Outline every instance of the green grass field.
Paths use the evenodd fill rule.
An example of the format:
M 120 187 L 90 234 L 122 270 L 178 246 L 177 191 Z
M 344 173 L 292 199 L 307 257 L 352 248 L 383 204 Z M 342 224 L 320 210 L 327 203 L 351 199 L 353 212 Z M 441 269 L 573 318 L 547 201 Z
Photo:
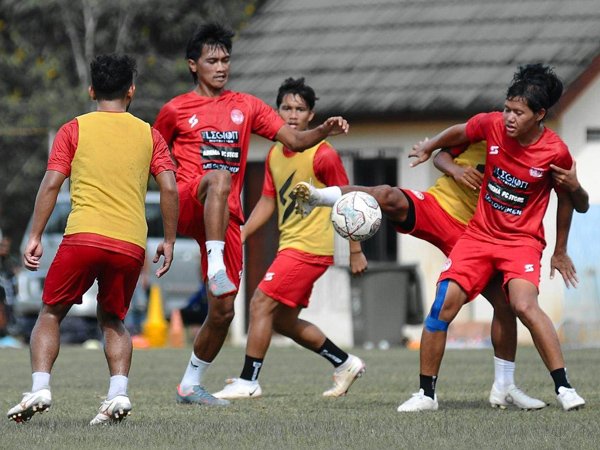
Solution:
M 174 392 L 192 349 L 136 350 L 130 380 L 130 395 L 134 408 L 132 416 L 118 426 L 90 427 L 86 424 L 94 416 L 108 385 L 108 375 L 102 351 L 65 346 L 61 351 L 52 379 L 54 405 L 49 412 L 35 417 L 29 423 L 16 424 L 6 418 L 0 422 L 0 449 L 46 448 L 51 449 L 76 448 L 170 448 L 292 449 L 297 448 L 408 448 L 493 448 L 596 449 L 600 447 L 600 390 L 596 378 L 600 362 L 600 350 L 566 350 L 570 379 L 588 403 L 584 410 L 566 413 L 557 407 L 551 380 L 534 349 L 521 347 L 517 359 L 517 381 L 527 392 L 549 402 L 550 406 L 540 411 L 498 410 L 490 407 L 487 398 L 493 379 L 492 350 L 447 350 L 438 385 L 440 411 L 414 414 L 396 413 L 396 407 L 418 388 L 418 352 L 403 349 L 356 351 L 367 363 L 367 374 L 355 383 L 347 397 L 332 400 L 320 397 L 331 381 L 331 366 L 315 354 L 295 347 L 271 349 L 261 376 L 264 398 L 236 402 L 226 409 L 178 405 L 174 403 Z M 0 350 L 0 395 L 3 414 L 20 399 L 21 393 L 30 388 L 29 353 L 24 350 Z M 225 378 L 239 375 L 244 349 L 225 347 L 208 374 L 205 384 L 213 391 L 220 389 Z

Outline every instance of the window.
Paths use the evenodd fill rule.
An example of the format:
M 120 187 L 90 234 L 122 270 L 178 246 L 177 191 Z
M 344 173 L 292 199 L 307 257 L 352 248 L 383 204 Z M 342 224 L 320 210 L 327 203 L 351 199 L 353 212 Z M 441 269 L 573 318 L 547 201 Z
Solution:
M 587 131 L 587 141 L 590 142 L 600 142 L 600 128 L 588 128 Z
M 399 170 L 397 157 L 400 153 L 400 149 L 388 149 L 364 150 L 346 150 L 340 152 L 350 179 L 350 183 L 354 185 L 374 186 L 385 184 L 392 186 L 399 186 L 398 177 Z M 374 262 L 396 262 L 398 241 L 397 234 L 392 224 L 384 218 L 380 229 L 374 237 L 362 243 L 363 250 L 368 260 Z M 340 255 L 335 259 L 341 264 L 348 259 L 348 247 L 346 241 L 336 235 L 336 255 Z

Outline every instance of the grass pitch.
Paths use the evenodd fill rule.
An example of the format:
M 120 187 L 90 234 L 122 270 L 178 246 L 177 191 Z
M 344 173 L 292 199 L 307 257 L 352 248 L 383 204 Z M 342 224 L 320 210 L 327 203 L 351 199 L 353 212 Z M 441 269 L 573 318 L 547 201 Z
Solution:
M 26 424 L 15 424 L 4 417 L 0 422 L 0 449 L 44 448 L 55 449 L 123 448 L 127 449 L 214 448 L 248 449 L 343 448 L 503 449 L 507 448 L 556 449 L 598 449 L 600 439 L 600 390 L 596 377 L 600 362 L 600 350 L 567 350 L 565 354 L 571 381 L 587 402 L 586 409 L 567 413 L 557 407 L 551 380 L 534 348 L 519 348 L 516 376 L 519 385 L 527 392 L 551 404 L 541 411 L 498 410 L 490 408 L 487 399 L 493 379 L 492 350 L 447 350 L 438 384 L 440 411 L 414 414 L 396 412 L 397 405 L 418 389 L 418 352 L 403 349 L 354 351 L 367 362 L 367 374 L 355 383 L 347 397 L 336 399 L 321 398 L 321 393 L 330 386 L 332 368 L 322 357 L 296 347 L 270 349 L 261 377 L 264 398 L 236 402 L 226 408 L 211 408 L 174 404 L 175 388 L 186 365 L 191 349 L 135 350 L 130 379 L 130 395 L 134 408 L 131 416 L 118 426 L 88 427 L 108 387 L 108 374 L 102 351 L 67 346 L 62 348 L 52 377 L 53 406 L 48 413 L 36 416 Z M 0 406 L 3 414 L 19 400 L 22 392 L 30 388 L 29 350 L 0 350 Z M 206 385 L 212 392 L 221 389 L 224 378 L 240 375 L 244 349 L 225 347 L 207 374 Z

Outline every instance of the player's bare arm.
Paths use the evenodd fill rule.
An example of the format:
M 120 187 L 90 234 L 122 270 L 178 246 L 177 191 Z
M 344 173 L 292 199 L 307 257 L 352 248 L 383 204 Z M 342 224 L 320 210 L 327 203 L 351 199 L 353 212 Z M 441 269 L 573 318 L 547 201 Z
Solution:
M 156 176 L 156 180 L 159 186 L 160 194 L 160 207 L 163 220 L 164 234 L 164 241 L 158 245 L 153 261 L 155 263 L 159 262 L 162 255 L 164 257 L 162 265 L 156 272 L 158 279 L 168 272 L 172 264 L 178 218 L 179 211 L 178 202 L 178 193 L 174 173 L 168 170 L 160 173 Z
M 241 235 L 242 243 L 245 243 L 246 239 L 253 234 L 265 224 L 266 224 L 275 211 L 277 206 L 276 203 L 275 198 L 262 195 L 250 215 L 242 230 Z
M 571 286 L 576 287 L 579 281 L 577 277 L 575 267 L 571 259 L 567 253 L 567 245 L 573 211 L 573 203 L 570 195 L 565 192 L 557 192 L 558 200 L 556 223 L 557 230 L 556 237 L 555 249 L 551 259 L 551 269 L 550 278 L 553 279 L 556 269 L 560 272 L 568 289 Z
M 473 167 L 469 166 L 464 166 L 457 164 L 451 154 L 445 151 L 439 151 L 433 159 L 434 166 L 445 174 L 453 178 L 458 183 L 463 185 L 472 190 L 480 190 L 483 180 L 483 174 Z
M 353 276 L 360 276 L 366 271 L 368 267 L 368 263 L 365 255 L 362 250 L 361 243 L 357 241 L 349 240 L 350 260 L 350 266 L 351 272 Z
M 41 241 L 41 237 L 50 216 L 55 206 L 58 194 L 66 176 L 60 172 L 48 170 L 45 174 L 37 194 L 34 208 L 32 224 L 28 242 L 23 255 L 24 265 L 28 270 L 34 271 L 38 269 L 40 264 L 40 260 L 43 253 L 43 249 Z
M 571 169 L 564 169 L 552 164 L 550 166 L 553 171 L 552 174 L 555 185 L 567 191 L 571 194 L 571 198 L 573 202 L 574 209 L 580 213 L 585 213 L 589 208 L 589 196 L 586 190 L 582 187 L 577 178 L 576 169 L 576 163 L 574 160 Z
M 274 139 L 279 141 L 292 151 L 302 151 L 315 145 L 327 137 L 342 134 L 347 134 L 349 130 L 349 125 L 347 121 L 341 117 L 330 117 L 318 127 L 303 131 L 299 131 L 287 125 L 285 125 L 280 129 Z
M 452 147 L 458 145 L 465 144 L 469 142 L 466 132 L 466 123 L 454 125 L 442 131 L 431 139 L 427 138 L 414 145 L 408 155 L 409 158 L 414 158 L 410 164 L 410 167 L 414 167 L 428 160 L 435 149 L 446 147 Z

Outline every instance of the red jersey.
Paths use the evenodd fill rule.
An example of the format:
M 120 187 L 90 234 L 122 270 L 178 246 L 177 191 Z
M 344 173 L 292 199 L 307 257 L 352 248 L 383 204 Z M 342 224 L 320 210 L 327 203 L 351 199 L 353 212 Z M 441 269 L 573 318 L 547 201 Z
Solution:
M 550 163 L 568 170 L 572 165 L 572 158 L 566 145 L 556 133 L 546 127 L 538 141 L 528 146 L 521 146 L 516 139 L 506 135 L 502 112 L 477 114 L 467 122 L 466 132 L 471 142 L 487 140 L 487 156 L 483 183 L 476 211 L 467 229 L 467 233 L 488 242 L 504 245 L 530 245 L 542 251 L 545 246 L 544 231 L 542 221 L 548 205 L 550 192 L 553 186 Z
M 243 185 L 249 144 L 251 132 L 273 141 L 284 122 L 272 108 L 257 98 L 248 94 L 229 91 L 225 91 L 218 97 L 206 97 L 192 91 L 174 98 L 163 106 L 158 115 L 154 126 L 163 136 L 169 145 L 178 166 L 177 175 L 177 182 L 191 182 L 211 170 L 227 170 L 231 173 L 232 181 L 229 203 L 230 212 L 243 223 L 243 217 L 240 196 Z

